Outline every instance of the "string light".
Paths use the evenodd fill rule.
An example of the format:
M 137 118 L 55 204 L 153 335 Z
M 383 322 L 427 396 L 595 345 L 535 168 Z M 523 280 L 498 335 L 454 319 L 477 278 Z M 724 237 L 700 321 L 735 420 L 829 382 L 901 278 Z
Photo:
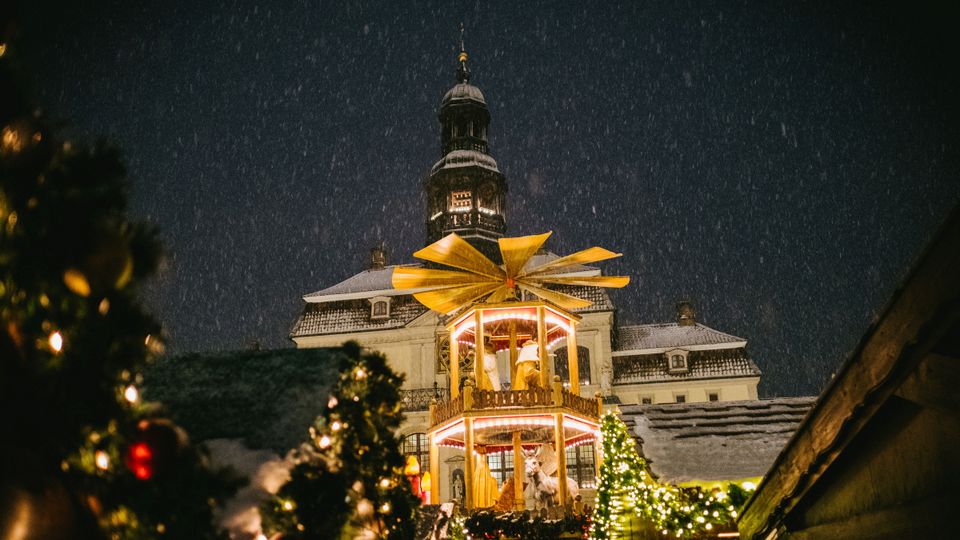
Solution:
M 48 342 L 50 349 L 57 353 L 61 353 L 64 343 L 64 339 L 59 331 L 55 331 L 48 337 Z
M 103 470 L 108 470 L 110 466 L 110 458 L 107 452 L 98 449 L 95 453 L 95 464 L 98 469 Z
M 134 385 L 128 385 L 124 391 L 124 397 L 130 404 L 136 403 L 139 399 L 139 392 Z

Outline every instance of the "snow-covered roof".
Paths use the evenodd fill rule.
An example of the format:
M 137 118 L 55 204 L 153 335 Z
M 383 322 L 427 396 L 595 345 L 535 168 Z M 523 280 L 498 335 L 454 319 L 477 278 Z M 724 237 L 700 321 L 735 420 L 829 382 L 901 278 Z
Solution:
M 815 397 L 801 397 L 743 401 L 620 406 L 621 416 L 639 443 L 641 452 L 649 462 L 652 471 L 660 480 L 676 484 L 696 480 L 706 481 L 733 480 L 761 476 L 765 474 L 813 404 Z
M 457 100 L 471 100 L 486 104 L 485 99 L 480 89 L 467 83 L 459 83 L 451 88 L 443 97 L 441 103 L 441 107 L 445 106 L 452 101 Z
M 451 151 L 445 155 L 432 166 L 430 175 L 432 175 L 442 169 L 449 169 L 475 166 L 484 168 L 495 172 L 499 172 L 497 164 L 494 158 L 488 154 L 474 150 L 466 150 L 463 149 Z
M 618 327 L 618 344 L 612 356 L 618 356 L 641 353 L 659 353 L 675 348 L 683 348 L 689 350 L 700 350 L 718 348 L 743 347 L 747 344 L 745 339 L 715 330 L 699 323 L 691 325 L 681 325 L 675 322 L 650 324 Z
M 393 289 L 392 284 L 392 271 L 399 266 L 421 266 L 420 264 L 387 266 L 381 269 L 366 269 L 330 287 L 303 296 L 306 303 L 303 311 L 291 330 L 290 337 L 297 337 L 402 328 L 429 310 L 414 299 L 412 295 L 425 289 Z M 550 285 L 551 289 L 592 301 L 591 305 L 574 311 L 581 312 L 613 311 L 614 307 L 606 290 L 593 287 L 560 285 Z M 392 297 L 389 318 L 371 318 L 369 299 L 381 296 Z M 600 270 L 591 266 L 577 265 L 556 270 L 556 274 L 598 275 Z M 544 251 L 533 256 L 527 266 L 534 267 L 558 258 L 555 253 Z
M 670 371 L 666 354 L 659 353 L 623 356 L 614 356 L 613 363 L 614 384 L 638 384 L 658 382 L 702 380 L 709 379 L 747 377 L 759 377 L 761 372 L 742 347 L 734 348 L 699 350 L 690 351 L 687 356 L 687 371 Z
M 389 317 L 381 318 L 371 318 L 371 308 L 369 303 L 361 299 L 306 304 L 303 311 L 291 330 L 290 338 L 317 335 L 322 335 L 402 328 L 429 310 L 409 295 L 401 295 L 392 299 L 389 310 Z
M 378 269 L 368 269 L 356 274 L 333 286 L 306 295 L 302 298 L 308 303 L 327 302 L 357 299 L 372 298 L 376 296 L 389 296 L 408 295 L 423 289 L 394 289 L 392 285 L 392 277 L 393 269 L 399 266 L 412 266 L 419 267 L 419 264 L 408 264 L 406 265 L 393 265 Z

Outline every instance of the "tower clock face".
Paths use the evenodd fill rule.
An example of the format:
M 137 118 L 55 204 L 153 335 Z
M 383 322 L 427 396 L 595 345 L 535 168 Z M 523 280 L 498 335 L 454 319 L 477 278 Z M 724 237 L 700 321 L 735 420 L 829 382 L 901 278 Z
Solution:
M 450 340 L 448 335 L 438 337 L 437 346 L 437 373 L 444 373 L 449 371 L 450 351 Z M 461 346 L 458 354 L 460 370 L 460 374 L 468 373 L 472 366 L 472 356 L 467 355 L 468 351 L 466 347 Z

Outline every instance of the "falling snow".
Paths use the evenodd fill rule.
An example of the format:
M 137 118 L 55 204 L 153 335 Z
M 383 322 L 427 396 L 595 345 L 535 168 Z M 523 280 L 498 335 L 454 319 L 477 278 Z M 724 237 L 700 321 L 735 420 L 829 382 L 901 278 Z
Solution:
M 634 277 L 631 286 L 615 293 L 621 324 L 670 321 L 676 300 L 693 299 L 703 323 L 746 338 L 764 376 L 764 395 L 810 394 L 821 388 L 877 315 L 916 255 L 959 197 L 955 100 L 926 49 L 928 32 L 893 9 L 848 7 L 823 9 L 773 2 L 603 2 L 458 7 L 451 3 L 200 2 L 173 0 L 166 2 L 103 2 L 52 13 L 39 3 L 23 3 L 23 29 L 43 106 L 79 137 L 107 136 L 121 146 L 129 162 L 133 213 L 160 226 L 169 252 L 161 271 L 143 295 L 166 328 L 171 352 L 243 348 L 255 340 L 269 346 L 289 346 L 288 333 L 306 292 L 323 289 L 361 270 L 370 247 L 384 240 L 395 263 L 424 244 L 425 203 L 420 186 L 440 153 L 436 113 L 441 97 L 453 85 L 459 22 L 465 22 L 474 83 L 484 91 L 491 113 L 491 153 L 509 181 L 508 231 L 513 235 L 555 230 L 552 248 L 559 253 L 599 244 L 626 254 L 604 268 Z

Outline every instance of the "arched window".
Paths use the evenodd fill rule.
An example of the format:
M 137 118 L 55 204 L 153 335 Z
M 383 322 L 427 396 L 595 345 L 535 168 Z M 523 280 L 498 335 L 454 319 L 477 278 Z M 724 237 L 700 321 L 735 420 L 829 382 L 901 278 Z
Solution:
M 429 441 L 426 433 L 414 433 L 405 437 L 402 442 L 402 446 L 401 450 L 404 456 L 414 455 L 419 462 L 421 474 L 430 470 L 429 450 Z
M 581 385 L 587 385 L 591 384 L 590 359 L 589 348 L 582 346 L 578 346 L 577 351 L 579 378 Z M 555 371 L 563 383 L 570 383 L 568 363 L 567 346 L 556 349 L 555 366 Z
M 577 482 L 578 486 L 582 489 L 591 489 L 596 487 L 595 462 L 594 444 L 580 444 L 566 449 L 567 476 Z

